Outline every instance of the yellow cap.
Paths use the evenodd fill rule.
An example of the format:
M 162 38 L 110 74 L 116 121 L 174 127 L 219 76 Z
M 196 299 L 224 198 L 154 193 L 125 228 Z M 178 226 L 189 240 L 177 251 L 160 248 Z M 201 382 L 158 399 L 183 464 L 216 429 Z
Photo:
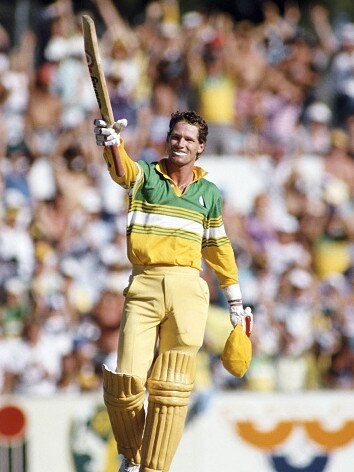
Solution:
M 252 345 L 250 339 L 243 331 L 241 325 L 237 325 L 230 334 L 225 344 L 221 358 L 224 368 L 233 375 L 237 377 L 243 377 L 250 365 L 252 357 Z

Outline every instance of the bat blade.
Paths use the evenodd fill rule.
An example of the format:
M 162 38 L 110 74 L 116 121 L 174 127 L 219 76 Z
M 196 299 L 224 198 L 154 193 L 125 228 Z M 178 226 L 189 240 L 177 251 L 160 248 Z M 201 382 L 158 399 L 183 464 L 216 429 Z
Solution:
M 103 120 L 107 123 L 108 127 L 112 126 L 114 122 L 114 118 L 110 99 L 104 73 L 99 50 L 95 25 L 91 17 L 87 15 L 82 15 L 82 21 L 84 42 L 85 56 L 91 80 L 99 109 Z M 109 169 L 113 166 L 115 170 L 115 174 L 120 176 L 124 175 L 124 169 L 121 162 L 119 154 L 118 147 L 115 145 L 110 147 L 111 160 L 105 153 L 104 156 Z
M 82 20 L 84 44 L 85 55 L 90 77 L 93 87 L 99 109 L 103 120 L 106 120 L 108 126 L 112 126 L 114 122 L 114 118 L 111 104 L 100 55 L 95 25 L 91 17 L 87 15 L 83 15 Z

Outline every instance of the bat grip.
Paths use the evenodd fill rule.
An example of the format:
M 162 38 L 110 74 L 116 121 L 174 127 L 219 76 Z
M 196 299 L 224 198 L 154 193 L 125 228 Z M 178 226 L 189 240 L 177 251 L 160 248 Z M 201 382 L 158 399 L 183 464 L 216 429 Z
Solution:
M 246 316 L 245 318 L 246 330 L 246 332 L 245 330 L 247 336 L 250 337 L 251 333 L 251 318 L 250 316 Z
M 121 158 L 120 157 L 119 150 L 117 145 L 112 145 L 114 146 L 110 146 L 110 151 L 112 155 L 115 167 L 116 173 L 116 174 L 121 177 L 124 176 L 125 173 Z

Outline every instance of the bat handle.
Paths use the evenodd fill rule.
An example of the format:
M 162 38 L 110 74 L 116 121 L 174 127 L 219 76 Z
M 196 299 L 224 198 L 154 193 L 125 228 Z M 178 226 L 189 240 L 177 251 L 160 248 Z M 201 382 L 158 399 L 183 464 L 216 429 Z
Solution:
M 245 330 L 247 336 L 250 337 L 251 333 L 251 318 L 250 316 L 246 316 L 245 318 L 246 330 L 246 332 Z
M 111 152 L 115 168 L 116 174 L 120 177 L 124 176 L 125 173 L 121 158 L 119 152 L 118 146 L 116 145 L 112 145 L 114 146 L 110 146 L 110 152 Z

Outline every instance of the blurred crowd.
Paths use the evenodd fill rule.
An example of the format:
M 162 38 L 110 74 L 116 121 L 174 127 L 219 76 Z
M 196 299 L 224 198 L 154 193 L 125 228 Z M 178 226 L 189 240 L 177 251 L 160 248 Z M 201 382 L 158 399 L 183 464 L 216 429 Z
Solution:
M 167 126 L 173 110 L 194 109 L 209 122 L 208 146 L 199 163 L 234 161 L 254 165 L 263 187 L 252 196 L 234 189 L 234 194 L 225 193 L 224 221 L 238 261 L 244 304 L 252 306 L 254 314 L 253 360 L 247 375 L 241 379 L 232 378 L 220 364 L 220 353 L 231 328 L 228 312 L 212 271 L 206 266 L 203 272 L 211 291 L 211 305 L 204 346 L 199 356 L 197 389 L 204 390 L 241 388 L 257 391 L 295 391 L 311 389 L 351 389 L 354 383 L 354 22 L 343 14 L 334 19 L 323 5 L 313 4 L 305 13 L 294 3 L 289 3 L 282 12 L 272 1 L 263 2 L 263 20 L 256 24 L 248 20 L 236 21 L 224 12 L 180 11 L 177 0 L 151 1 L 137 18 L 129 24 L 111 0 L 92 0 L 92 10 L 76 12 L 70 0 L 60 0 L 39 10 L 36 29 L 23 32 L 20 44 L 13 45 L 5 24 L 0 30 L 0 392 L 46 395 L 58 392 L 98 391 L 101 387 L 101 367 L 103 363 L 114 369 L 121 312 L 130 267 L 125 248 L 126 195 L 110 179 L 100 151 L 95 144 L 92 123 L 98 112 L 83 53 L 81 14 L 90 14 L 96 22 L 101 54 L 116 120 L 127 117 L 128 125 L 123 137 L 132 158 L 155 161 L 164 155 Z M 247 198 L 246 210 L 240 210 L 234 202 Z M 252 173 L 244 187 L 252 187 Z

